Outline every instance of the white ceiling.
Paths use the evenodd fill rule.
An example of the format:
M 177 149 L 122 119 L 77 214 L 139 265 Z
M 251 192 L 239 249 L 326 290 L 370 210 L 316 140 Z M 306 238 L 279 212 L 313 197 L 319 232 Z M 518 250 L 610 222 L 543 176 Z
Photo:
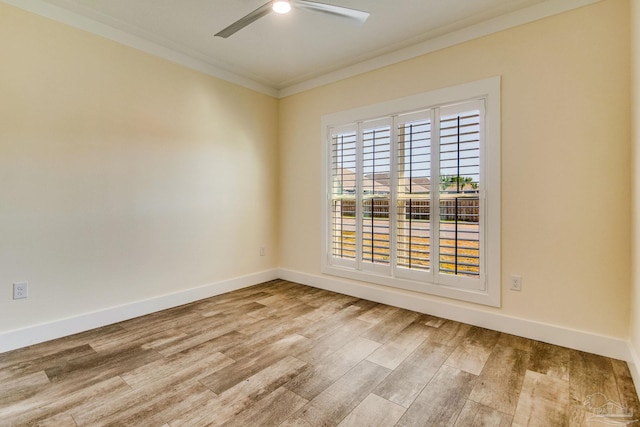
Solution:
M 119 41 L 240 84 L 277 96 L 282 96 L 352 74 L 369 70 L 420 54 L 597 1 L 593 0 L 321 0 L 329 3 L 370 12 L 370 18 L 362 25 L 350 20 L 321 13 L 295 9 L 287 15 L 269 14 L 226 39 L 212 35 L 265 3 L 268 0 L 1 0 L 8 3 Z

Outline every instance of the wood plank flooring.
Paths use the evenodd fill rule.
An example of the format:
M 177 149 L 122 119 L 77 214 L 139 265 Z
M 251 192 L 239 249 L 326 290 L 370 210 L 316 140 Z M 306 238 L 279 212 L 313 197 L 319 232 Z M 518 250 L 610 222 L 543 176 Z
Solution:
M 587 426 L 608 425 L 621 419 L 593 418 L 600 407 L 629 409 L 640 418 L 640 407 L 626 362 L 620 361 L 505 334 L 280 280 L 276 280 L 213 298 L 0 355 L 0 426 L 159 426 L 341 426 Z M 624 418 L 625 425 L 640 425 Z

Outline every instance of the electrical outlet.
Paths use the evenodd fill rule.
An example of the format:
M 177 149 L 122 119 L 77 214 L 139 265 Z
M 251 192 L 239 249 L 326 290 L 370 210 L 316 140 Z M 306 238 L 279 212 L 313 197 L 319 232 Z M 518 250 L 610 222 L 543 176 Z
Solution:
M 260 246 L 260 256 L 265 256 L 266 252 L 265 246 Z
M 28 296 L 28 282 L 18 282 L 13 284 L 13 298 L 14 300 L 27 298 Z
M 516 291 L 521 291 L 522 289 L 522 276 L 512 275 L 510 278 L 510 289 Z

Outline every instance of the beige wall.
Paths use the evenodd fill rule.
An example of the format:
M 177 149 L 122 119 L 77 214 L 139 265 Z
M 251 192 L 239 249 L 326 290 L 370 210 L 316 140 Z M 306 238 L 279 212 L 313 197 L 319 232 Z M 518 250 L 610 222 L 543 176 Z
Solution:
M 277 267 L 278 230 L 277 217 L 278 183 L 277 132 L 278 101 L 118 44 L 0 3 L 0 266 L 0 332 L 10 330 L 163 295 Z M 11 301 L 11 282 L 29 280 L 31 294 L 27 300 Z M 267 256 L 259 257 L 260 244 L 266 245 Z
M 594 5 L 528 24 L 284 99 L 280 103 L 281 213 L 281 267 L 309 274 L 320 274 L 321 168 L 320 117 L 325 114 L 498 75 L 502 77 L 502 309 L 480 308 L 534 321 L 627 339 L 628 335 L 630 280 L 630 204 L 631 186 L 629 98 L 629 3 L 625 0 L 605 0 Z M 509 291 L 506 284 L 510 274 L 521 274 L 524 279 L 522 292 Z
M 629 335 L 631 266 L 640 264 L 637 254 L 631 260 L 631 174 L 629 1 L 604 0 L 596 4 L 499 33 L 278 101 L 78 30 L 30 14 L 0 3 L 0 302 L 0 332 L 7 331 L 187 289 L 280 266 L 308 274 L 320 274 L 321 168 L 320 119 L 321 115 L 497 75 L 502 76 L 502 309 L 459 304 L 488 311 L 626 339 Z M 30 298 L 11 301 L 11 282 L 29 280 Z M 524 276 L 524 291 L 515 294 L 505 287 L 511 273 Z M 637 349 L 640 345 L 640 321 L 633 315 L 631 333 Z M 259 257 L 259 245 L 267 245 L 267 257 Z M 636 291 L 633 308 L 640 308 Z M 446 300 L 415 295 L 433 301 Z
M 632 107 L 631 112 L 632 134 L 633 186 L 632 233 L 633 242 L 632 259 L 631 319 L 630 334 L 631 345 L 637 358 L 640 354 L 640 0 L 631 0 L 631 11 L 630 15 L 631 27 L 631 63 Z M 638 379 L 635 380 L 638 385 Z

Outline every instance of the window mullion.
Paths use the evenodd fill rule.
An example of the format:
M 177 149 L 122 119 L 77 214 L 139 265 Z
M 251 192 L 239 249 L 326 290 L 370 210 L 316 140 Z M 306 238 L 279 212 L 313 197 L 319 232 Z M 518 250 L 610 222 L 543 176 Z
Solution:
M 398 180 L 398 155 L 397 151 L 398 145 L 398 124 L 399 122 L 397 114 L 391 119 L 390 152 L 390 168 L 389 185 L 390 189 L 389 202 L 389 254 L 389 259 L 392 277 L 396 275 L 397 261 L 397 249 L 396 240 L 398 235 L 397 231 L 398 221 L 397 211 L 398 203 L 398 188 L 397 184 Z
M 480 165 L 479 178 L 480 182 L 479 191 L 479 203 L 478 220 L 481 225 L 479 232 L 480 246 L 479 244 L 480 270 L 480 278 L 483 285 L 483 290 L 486 290 L 487 283 L 486 254 L 486 245 L 487 239 L 486 232 L 487 224 L 486 213 L 487 191 L 486 166 L 487 162 L 486 149 L 485 133 L 486 125 L 486 100 L 483 99 L 479 104 L 481 120 L 480 132 L 479 136 L 480 140 Z
M 363 251 L 362 247 L 363 237 L 363 227 L 362 223 L 363 217 L 363 154 L 363 125 L 360 121 L 357 126 L 356 145 L 356 210 L 356 267 L 358 270 L 362 270 L 362 257 Z
M 430 238 L 431 268 L 433 276 L 433 280 L 437 280 L 440 269 L 440 233 L 439 229 L 440 217 L 440 108 L 434 108 L 431 113 L 431 135 L 432 139 L 431 144 L 431 174 L 430 197 Z

